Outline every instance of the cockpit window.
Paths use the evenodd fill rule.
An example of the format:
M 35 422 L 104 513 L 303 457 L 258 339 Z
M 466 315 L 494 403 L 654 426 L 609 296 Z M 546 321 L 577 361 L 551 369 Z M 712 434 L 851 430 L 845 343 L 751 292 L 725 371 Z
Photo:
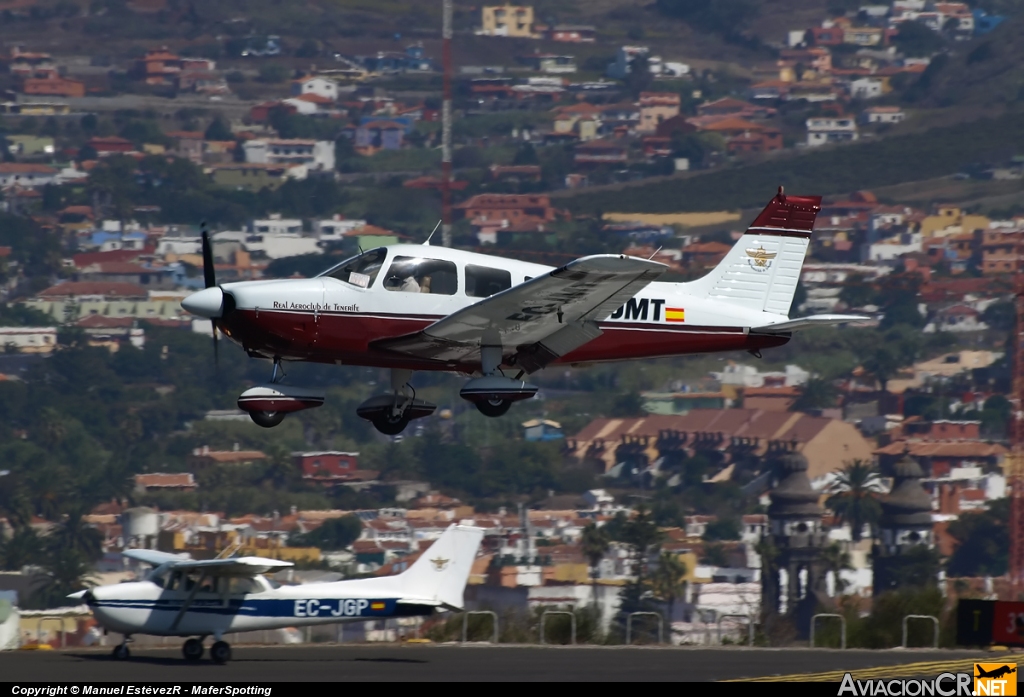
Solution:
M 457 289 L 457 268 L 453 262 L 434 259 L 396 256 L 385 277 L 384 286 L 387 290 L 402 292 L 454 295 Z
M 378 248 L 361 254 L 345 261 L 320 275 L 328 276 L 361 288 L 369 288 L 373 283 L 381 269 L 387 253 L 385 248 Z

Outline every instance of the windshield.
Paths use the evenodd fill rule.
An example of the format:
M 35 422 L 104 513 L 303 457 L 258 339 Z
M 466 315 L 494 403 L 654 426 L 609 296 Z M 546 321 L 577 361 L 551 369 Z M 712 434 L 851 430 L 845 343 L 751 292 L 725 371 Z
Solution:
M 341 263 L 320 275 L 327 276 L 361 288 L 369 288 L 373 283 L 381 269 L 387 253 L 385 248 L 377 248 L 363 253 Z

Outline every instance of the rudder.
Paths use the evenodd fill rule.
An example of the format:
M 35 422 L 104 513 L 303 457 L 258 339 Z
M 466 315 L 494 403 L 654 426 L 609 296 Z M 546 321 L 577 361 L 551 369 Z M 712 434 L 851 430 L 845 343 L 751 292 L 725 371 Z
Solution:
M 799 278 L 815 219 L 820 209 L 821 196 L 786 196 L 780 187 L 778 194 L 772 199 L 722 261 L 707 276 L 687 284 L 687 292 L 702 297 L 720 300 L 755 310 L 788 316 Z
M 403 592 L 413 596 L 437 601 L 452 609 L 461 609 L 463 605 L 463 595 L 483 534 L 482 528 L 452 524 L 417 560 L 411 567 L 400 575 Z

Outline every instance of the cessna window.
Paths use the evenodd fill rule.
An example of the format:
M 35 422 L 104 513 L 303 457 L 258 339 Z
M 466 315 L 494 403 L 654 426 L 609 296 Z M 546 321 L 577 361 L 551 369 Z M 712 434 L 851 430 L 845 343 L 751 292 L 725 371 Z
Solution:
M 232 594 L 244 594 L 261 592 L 262 588 L 254 578 L 235 576 L 230 578 L 230 588 L 229 592 Z
M 387 253 L 385 248 L 378 248 L 364 253 L 358 256 L 345 261 L 322 274 L 362 288 L 367 288 L 371 286 L 381 269 Z
M 394 260 L 385 276 L 384 287 L 389 291 L 454 295 L 457 289 L 457 270 L 454 262 L 433 259 L 398 256 Z
M 485 298 L 507 289 L 511 288 L 511 275 L 509 271 L 474 265 L 467 265 L 465 270 L 466 280 L 466 294 L 471 297 Z

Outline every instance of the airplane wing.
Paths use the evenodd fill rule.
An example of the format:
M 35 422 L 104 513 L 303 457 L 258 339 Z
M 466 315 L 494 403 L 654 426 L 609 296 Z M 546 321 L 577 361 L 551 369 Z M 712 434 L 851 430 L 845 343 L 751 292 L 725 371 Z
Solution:
M 516 355 L 516 365 L 531 373 L 602 334 L 596 323 L 604 319 L 666 271 L 667 267 L 658 262 L 622 255 L 595 255 L 582 258 L 462 309 L 415 334 L 372 342 L 374 348 L 442 362 L 459 363 L 478 361 L 481 340 L 500 340 L 505 356 Z
M 271 570 L 295 566 L 292 562 L 260 557 L 250 557 L 204 560 L 186 560 L 173 563 L 173 569 L 195 569 L 212 576 L 253 576 L 265 573 Z
M 187 554 L 174 554 L 155 550 L 141 549 L 130 549 L 123 552 L 123 556 L 156 566 L 168 564 L 177 569 L 197 569 L 205 572 L 210 575 L 246 575 L 251 576 L 265 573 L 272 569 L 294 566 L 293 563 L 279 560 L 259 557 L 246 557 L 205 560 L 194 560 Z
M 784 333 L 816 326 L 827 326 L 851 322 L 870 321 L 871 317 L 852 315 L 815 315 L 772 324 L 759 327 L 752 327 L 750 331 L 760 334 L 767 334 Z
M 123 551 L 122 556 L 155 566 L 159 566 L 171 562 L 176 562 L 189 560 L 192 558 L 187 554 L 175 554 L 147 549 L 130 549 Z

